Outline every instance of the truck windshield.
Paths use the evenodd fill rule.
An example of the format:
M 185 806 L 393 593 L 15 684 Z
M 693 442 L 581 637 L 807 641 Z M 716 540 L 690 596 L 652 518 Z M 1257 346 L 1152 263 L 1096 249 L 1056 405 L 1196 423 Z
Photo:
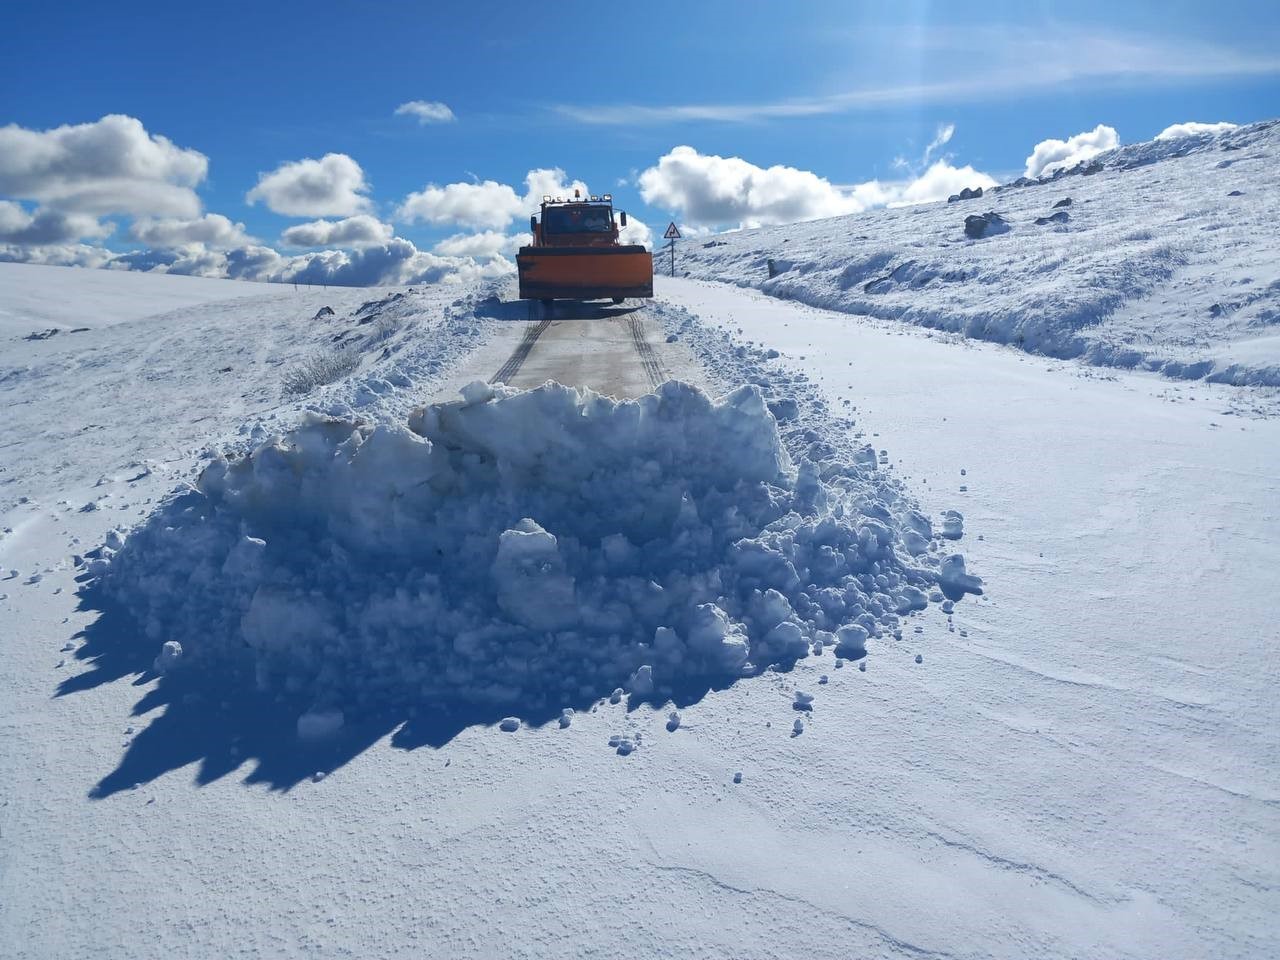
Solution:
M 543 231 L 548 234 L 587 233 L 609 233 L 612 228 L 611 212 L 608 207 L 583 206 L 544 208 L 542 223 Z

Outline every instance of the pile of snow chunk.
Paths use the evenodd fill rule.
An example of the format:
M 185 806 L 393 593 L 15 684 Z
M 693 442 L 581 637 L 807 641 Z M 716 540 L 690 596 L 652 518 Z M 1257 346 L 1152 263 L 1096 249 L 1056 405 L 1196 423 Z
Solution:
M 183 671 L 236 668 L 261 688 L 299 695 L 323 709 L 361 710 L 394 702 L 558 708 L 591 700 L 619 687 L 652 697 L 727 682 L 838 644 L 853 653 L 925 603 L 928 592 L 962 583 L 963 565 L 945 575 L 926 520 L 876 500 L 875 465 L 846 465 L 838 476 L 788 456 L 759 387 L 746 385 L 715 402 L 690 385 L 673 382 L 636 401 L 620 401 L 552 383 L 528 392 L 473 383 L 461 402 L 431 406 L 412 416 L 409 427 L 316 417 L 244 455 L 218 458 L 204 470 L 196 490 L 173 499 L 128 538 L 100 569 L 99 586 L 136 614 L 150 638 L 181 642 Z

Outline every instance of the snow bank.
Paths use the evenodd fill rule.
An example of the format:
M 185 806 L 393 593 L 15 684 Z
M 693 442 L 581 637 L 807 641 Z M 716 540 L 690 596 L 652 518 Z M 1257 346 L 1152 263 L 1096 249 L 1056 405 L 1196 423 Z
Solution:
M 624 688 L 653 697 L 724 683 L 841 643 L 850 647 L 895 629 L 901 616 L 923 607 L 934 587 L 979 590 L 944 563 L 930 524 L 884 483 L 869 447 L 855 463 L 787 453 L 759 386 L 745 386 L 714 402 L 694 387 L 673 381 L 637 401 L 619 401 L 552 383 L 528 392 L 473 383 L 462 402 L 431 406 L 412 416 L 409 427 L 313 416 L 293 432 L 266 442 L 248 455 L 217 459 L 203 471 L 196 490 L 171 500 L 107 557 L 97 573 L 104 591 L 136 613 L 149 638 L 182 643 L 182 671 L 238 669 L 246 682 L 303 697 L 318 710 L 357 710 L 401 701 L 561 709 Z
M 1023 179 L 965 202 L 876 211 L 828 220 L 725 234 L 705 242 L 687 241 L 678 251 L 681 267 L 690 277 L 728 282 L 824 308 L 947 330 L 1060 358 L 1081 358 L 1093 363 L 1158 370 L 1172 376 L 1241 384 L 1280 385 L 1280 255 L 1280 188 L 1280 122 L 1272 121 L 1217 133 L 1208 132 L 1116 148 L 1041 180 Z M 998 214 L 1009 229 L 966 238 L 965 219 Z

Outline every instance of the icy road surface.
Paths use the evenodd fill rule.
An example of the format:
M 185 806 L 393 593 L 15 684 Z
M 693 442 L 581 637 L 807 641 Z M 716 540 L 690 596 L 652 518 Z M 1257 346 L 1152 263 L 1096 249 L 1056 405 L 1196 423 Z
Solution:
M 826 652 L 712 693 L 679 710 L 603 700 L 561 725 L 469 726 L 442 743 L 349 730 L 342 757 L 298 739 L 288 716 L 268 757 L 229 734 L 217 704 L 170 703 L 153 673 L 96 673 L 76 655 L 99 614 L 80 605 L 73 557 L 105 543 L 112 528 L 145 521 L 201 461 L 204 447 L 255 443 L 315 412 L 394 425 L 453 381 L 491 380 L 525 340 L 531 321 L 500 316 L 455 291 L 304 293 L 281 304 L 213 304 L 48 341 L 5 341 L 0 397 L 7 411 L 0 479 L 0 941 L 14 957 L 614 956 L 621 945 L 639 957 L 1258 958 L 1280 954 L 1274 895 L 1280 884 L 1280 774 L 1277 770 L 1273 601 L 1280 561 L 1280 420 L 1257 417 L 1249 390 L 1108 372 L 781 302 L 749 291 L 662 279 L 642 333 L 668 372 L 691 355 L 711 387 L 759 383 L 792 438 L 845 418 L 986 580 L 987 595 L 905 620 L 903 638 L 870 641 L 865 671 Z M 284 374 L 338 337 L 360 362 L 347 377 L 298 397 L 280 394 Z M 520 364 L 560 364 L 562 342 L 606 333 L 567 320 L 543 329 Z M 315 775 L 281 785 L 255 773 L 259 765 L 311 763 Z M 296 731 L 321 738 L 332 720 L 318 712 Z

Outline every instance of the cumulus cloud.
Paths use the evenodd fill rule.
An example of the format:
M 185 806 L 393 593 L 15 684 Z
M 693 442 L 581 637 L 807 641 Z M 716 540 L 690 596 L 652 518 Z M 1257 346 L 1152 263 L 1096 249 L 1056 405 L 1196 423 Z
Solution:
M 317 160 L 308 158 L 281 164 L 276 170 L 260 175 L 257 185 L 246 196 L 246 201 L 251 205 L 261 200 L 274 212 L 290 216 L 343 217 L 363 212 L 371 206 L 367 195 L 369 188 L 360 165 L 347 154 L 330 153 Z
M 1237 124 L 1229 122 L 1206 123 L 1193 121 L 1173 124 L 1167 127 L 1155 136 L 1155 140 L 1167 140 L 1193 136 L 1216 135 L 1237 128 Z
M 490 180 L 475 183 L 457 182 L 442 186 L 430 184 L 421 191 L 409 194 L 397 210 L 397 219 L 410 223 L 419 221 L 435 224 L 450 224 L 480 230 L 503 230 L 516 218 L 536 211 L 544 195 L 571 196 L 575 187 L 584 195 L 589 195 L 586 184 L 577 179 L 567 184 L 565 172 L 558 168 L 543 168 L 529 171 L 525 179 L 525 191 L 522 195 L 509 185 Z
M 1035 178 L 1048 174 L 1059 168 L 1068 169 L 1101 153 L 1119 146 L 1120 142 L 1116 129 L 1100 123 L 1093 130 L 1076 134 L 1066 140 L 1046 139 L 1037 144 L 1026 160 L 1025 176 Z
M 39 246 L 66 244 L 85 238 L 99 238 L 112 233 L 113 225 L 100 223 L 95 217 L 56 210 L 38 209 L 34 214 L 30 213 L 19 203 L 0 200 L 0 243 Z
M 128 232 L 130 239 L 156 247 L 174 248 L 195 244 L 200 244 L 217 249 L 227 249 L 251 243 L 243 223 L 234 222 L 222 215 L 210 213 L 195 219 L 141 219 L 134 222 Z
M 641 195 L 647 203 L 676 212 L 693 227 L 750 227 L 797 222 L 861 212 L 870 208 L 929 202 L 945 198 L 963 187 L 994 186 L 995 180 L 969 166 L 953 167 L 948 160 L 936 160 L 921 175 L 898 181 L 873 181 L 847 186 L 836 185 L 812 172 L 781 165 L 763 168 L 737 157 L 705 156 L 690 146 L 678 146 L 638 176 Z
M 352 247 L 385 244 L 393 239 L 393 227 L 370 215 L 363 214 L 336 221 L 319 220 L 291 227 L 285 230 L 281 238 L 284 245 L 298 247 L 321 247 L 325 246 Z
M 227 277 L 225 268 L 226 254 L 221 251 L 211 250 L 201 243 L 191 243 L 162 249 L 148 249 L 128 252 L 115 257 L 105 265 L 110 269 L 162 273 L 217 278 Z
M 652 247 L 653 235 L 651 229 L 642 221 L 632 215 L 628 215 L 628 225 L 619 229 L 619 243 L 624 244 L 637 244 Z
M 478 183 L 455 182 L 444 186 L 428 185 L 422 191 L 409 194 L 396 212 L 397 219 L 411 223 L 419 221 L 437 224 L 453 224 L 476 228 L 503 229 L 524 210 L 521 199 L 510 186 L 489 180 Z
M 56 209 L 95 216 L 113 213 L 186 217 L 198 215 L 201 205 L 193 188 L 203 181 L 208 172 L 208 159 L 198 151 L 178 147 L 163 136 L 150 134 L 139 120 L 125 115 L 108 115 L 94 122 L 38 131 L 11 124 L 0 128 L 0 194 L 18 199 L 33 200 Z
M 446 104 L 436 101 L 429 101 L 415 100 L 401 104 L 394 112 L 396 116 L 407 115 L 415 117 L 421 125 L 451 122 L 456 119 L 454 113 Z
M 75 244 L 41 245 L 10 244 L 0 242 L 0 262 L 9 262 L 96 268 L 107 266 L 116 255 L 99 245 Z
M 13 259 L 30 262 L 75 262 L 114 269 L 225 278 L 264 282 L 322 284 L 344 286 L 397 285 L 412 283 L 451 283 L 500 277 L 514 272 L 514 265 L 499 253 L 481 260 L 471 256 L 445 256 L 418 250 L 410 240 L 394 237 L 384 243 L 349 250 L 329 249 L 289 256 L 263 245 L 248 245 L 229 250 L 212 250 L 199 242 L 169 249 L 149 249 L 114 255 L 100 247 L 61 250 L 56 260 L 52 251 L 41 258 L 31 255 L 31 248 L 9 248 L 0 244 L 0 260 Z
M 499 231 L 486 230 L 477 233 L 453 235 L 437 243 L 433 248 L 433 252 L 442 256 L 463 257 L 470 257 L 482 260 L 508 254 L 514 254 L 519 248 L 531 242 L 531 235 L 526 232 L 509 236 Z
M 943 200 L 965 188 L 981 187 L 985 190 L 997 185 L 997 180 L 967 165 L 957 168 L 946 161 L 939 160 L 933 163 L 919 176 L 907 182 L 880 185 L 885 192 L 888 206 L 902 206 Z
M 811 172 L 780 165 L 762 168 L 740 158 L 701 154 L 691 146 L 677 146 L 640 174 L 638 182 L 645 203 L 680 212 L 691 223 L 718 225 L 738 223 L 747 227 L 800 221 L 855 212 L 864 208 L 858 201 L 825 179 Z

